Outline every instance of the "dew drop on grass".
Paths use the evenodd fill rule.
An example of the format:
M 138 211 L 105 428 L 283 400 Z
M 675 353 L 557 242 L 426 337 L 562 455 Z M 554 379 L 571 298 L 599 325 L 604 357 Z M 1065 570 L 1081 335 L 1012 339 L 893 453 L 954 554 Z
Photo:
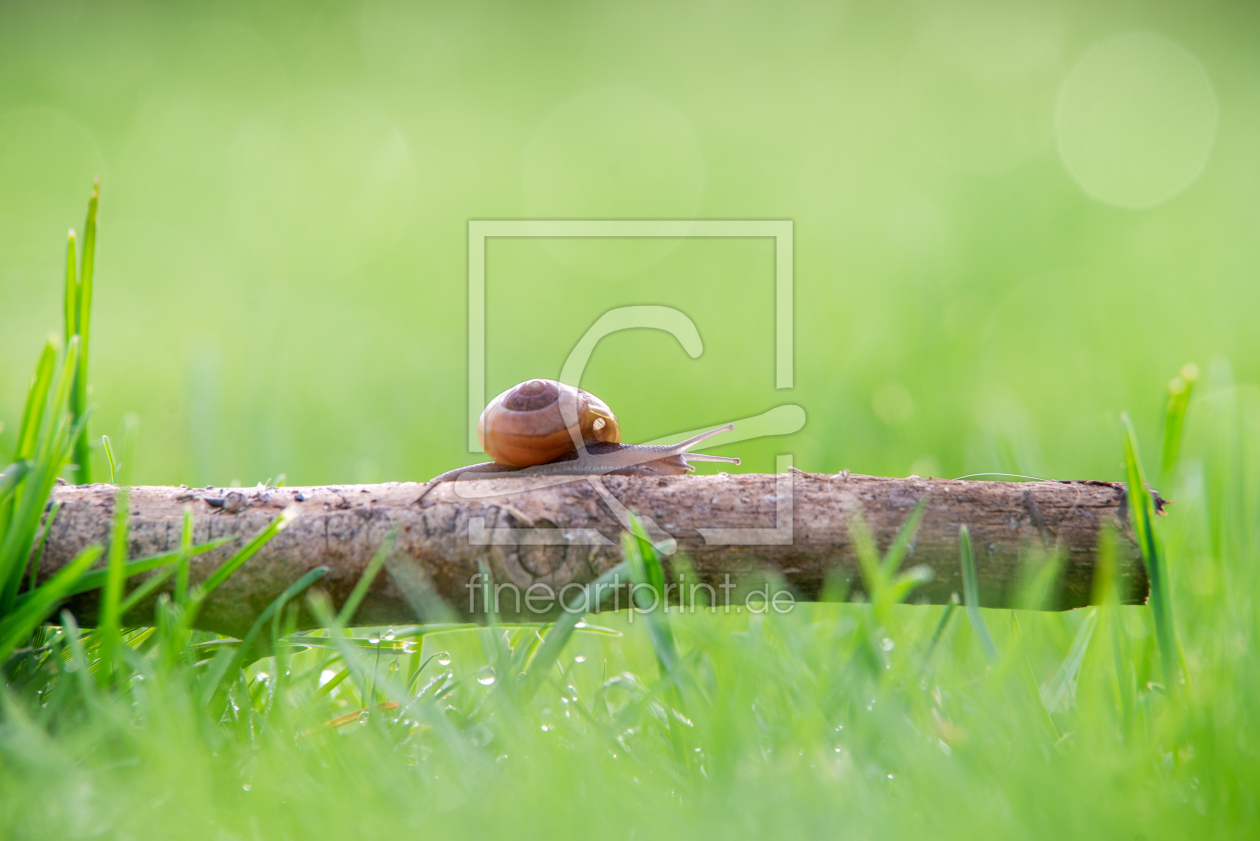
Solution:
M 368 642 L 373 645 L 377 645 L 381 642 L 381 637 L 377 634 L 373 633 L 368 636 Z
M 579 664 L 585 662 L 586 658 L 584 655 L 579 654 L 574 657 L 574 662 Z
M 495 684 L 496 678 L 493 667 L 487 666 L 481 670 L 477 678 L 478 683 L 485 686 L 489 686 Z
M 451 655 L 447 652 L 442 652 L 437 655 L 437 661 L 440 666 L 449 666 L 451 662 Z
M 392 641 L 395 637 L 395 632 L 392 628 L 388 629 L 383 638 L 384 640 L 388 641 Z
M 892 651 L 895 647 L 895 642 L 890 638 L 884 638 L 881 642 L 881 647 L 883 651 L 888 652 Z

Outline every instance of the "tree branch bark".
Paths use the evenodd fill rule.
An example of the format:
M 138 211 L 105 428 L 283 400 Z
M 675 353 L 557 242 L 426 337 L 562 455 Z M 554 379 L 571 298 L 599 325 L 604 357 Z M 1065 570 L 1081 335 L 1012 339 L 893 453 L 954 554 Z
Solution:
M 360 625 L 407 624 L 454 616 L 484 618 L 485 593 L 476 577 L 484 561 L 499 592 L 502 619 L 539 621 L 558 612 L 547 592 L 570 601 L 576 590 L 565 586 L 589 582 L 621 562 L 619 508 L 635 510 L 676 539 L 678 554 L 690 560 L 693 582 L 712 586 L 716 605 L 747 609 L 743 590 L 769 581 L 785 584 L 800 601 L 818 599 L 828 578 L 839 575 L 856 595 L 863 586 L 847 522 L 863 514 L 882 552 L 920 499 L 927 500 L 926 513 L 902 567 L 927 565 L 935 577 L 912 593 L 911 601 L 944 603 L 961 590 L 958 526 L 968 525 L 974 544 L 983 606 L 1012 607 L 1026 562 L 1058 550 L 1065 563 L 1050 609 L 1069 609 L 1090 603 L 1100 533 L 1107 525 L 1117 528 L 1120 595 L 1127 604 L 1146 601 L 1149 582 L 1129 528 L 1124 485 L 1104 482 L 979 482 L 800 473 L 781 474 L 576 478 L 559 485 L 522 491 L 519 478 L 476 483 L 484 497 L 468 498 L 464 486 L 448 483 L 431 488 L 415 483 L 252 489 L 141 487 L 131 489 L 130 554 L 133 558 L 177 549 L 184 507 L 192 509 L 196 543 L 231 534 L 243 540 L 192 558 L 191 582 L 201 581 L 289 505 L 295 507 L 297 518 L 213 593 L 200 614 L 198 627 L 240 637 L 282 590 L 315 566 L 330 568 L 320 583 L 337 607 L 345 601 L 384 538 L 395 528 L 399 537 L 384 571 L 374 582 L 353 620 Z M 45 580 L 91 542 L 107 543 L 118 488 L 98 485 L 57 487 L 53 498 L 63 504 L 51 529 L 38 574 Z M 94 622 L 99 594 L 87 593 L 72 598 L 67 605 L 85 625 Z M 152 597 L 127 618 L 138 625 L 152 621 Z M 299 624 L 309 628 L 314 621 L 303 613 Z

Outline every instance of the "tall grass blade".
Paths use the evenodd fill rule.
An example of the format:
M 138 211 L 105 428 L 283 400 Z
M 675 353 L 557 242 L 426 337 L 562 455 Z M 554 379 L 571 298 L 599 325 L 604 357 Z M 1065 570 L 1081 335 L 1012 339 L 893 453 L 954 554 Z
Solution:
M 337 617 L 338 623 L 344 626 L 350 625 L 361 602 L 395 546 L 398 536 L 398 530 L 394 527 L 385 537 L 339 613 Z
M 997 660 L 998 650 L 993 640 L 979 607 L 979 592 L 975 559 L 968 527 L 962 524 L 959 531 L 960 555 L 964 588 L 964 602 L 969 622 L 980 641 L 986 657 L 991 663 Z
M 550 626 L 526 670 L 526 677 L 518 695 L 522 702 L 530 699 L 559 657 L 578 625 L 586 614 L 598 607 L 601 600 L 601 590 L 610 587 L 618 587 L 631 576 L 629 563 L 623 562 L 584 587 L 574 599 L 564 606 L 562 616 Z
M 112 676 L 119 643 L 121 614 L 120 607 L 123 598 L 124 570 L 128 552 L 129 522 L 129 501 L 128 488 L 119 488 L 115 504 L 115 514 L 107 566 L 105 584 L 101 591 L 97 636 L 101 642 L 103 667 L 100 673 L 102 680 Z
M 633 584 L 631 602 L 637 602 L 645 587 L 652 597 L 653 607 L 647 610 L 642 604 L 637 605 L 642 610 L 649 636 L 663 672 L 675 678 L 678 664 L 677 648 L 666 612 L 663 570 L 658 552 L 638 517 L 630 513 L 630 531 L 622 534 L 623 555 L 629 563 Z
M 926 511 L 927 498 L 920 499 L 905 520 L 885 554 L 882 566 L 884 574 L 887 580 L 892 580 L 896 574 L 909 548 L 913 542 Z
M 1176 638 L 1170 599 L 1168 578 L 1162 544 L 1155 530 L 1154 520 L 1156 515 L 1154 500 L 1145 481 L 1135 430 L 1128 416 L 1125 412 L 1122 417 L 1125 431 L 1125 456 L 1128 496 L 1132 524 L 1146 567 L 1150 588 L 1150 605 L 1155 626 L 1161 662 L 1169 692 L 1173 691 L 1179 680 Z
M 14 454 L 14 461 L 32 458 L 35 452 L 37 439 L 41 427 L 49 391 L 54 375 L 57 351 L 53 342 L 49 340 L 45 345 L 31 382 L 17 440 L 17 448 Z
M 102 435 L 101 443 L 106 455 L 110 471 L 110 484 L 116 483 L 116 477 L 118 469 L 118 464 L 113 452 L 110 440 L 107 435 Z
M 217 670 L 209 675 L 203 690 L 203 703 L 208 704 L 212 702 L 225 676 L 239 672 L 264 625 L 279 613 L 289 601 L 302 593 L 315 582 L 328 573 L 328 566 L 319 566 L 309 571 L 288 587 L 260 613 L 231 658 L 224 658 Z M 216 658 L 216 665 L 221 662 Z
M 931 637 L 927 648 L 923 656 L 920 668 L 921 673 L 925 671 L 936 648 L 955 612 L 958 605 L 958 595 L 954 593 L 945 608 Z
M 22 460 L 11 463 L 0 475 L 0 504 L 6 502 L 15 491 L 17 486 L 30 470 L 31 465 L 29 461 Z
M 44 519 L 43 525 L 37 538 L 38 548 L 32 554 L 28 570 L 28 578 L 29 582 L 26 595 L 33 593 L 37 587 L 38 570 L 41 563 L 50 533 L 62 506 L 62 501 L 55 501 L 50 507 Z M 15 604 L 21 601 L 20 595 Z
M 176 605 L 183 606 L 188 596 L 190 565 L 190 558 L 194 554 L 193 537 L 193 518 L 191 508 L 186 506 L 183 512 L 180 546 L 176 561 L 177 568 L 174 601 Z
M 297 516 L 297 508 L 290 506 L 258 533 L 224 564 L 212 573 L 197 589 L 194 599 L 198 601 L 203 600 L 229 578 L 238 568 L 252 557 L 275 536 L 284 531 Z
M 1166 482 L 1171 478 L 1178 459 L 1186 414 L 1194 385 L 1198 378 L 1199 372 L 1197 366 L 1187 363 L 1168 384 L 1169 395 L 1165 407 L 1161 448 L 1161 477 Z
M 86 416 L 88 387 L 88 365 L 90 338 L 90 317 L 93 294 L 94 259 L 99 197 L 99 178 L 94 184 L 88 207 L 84 230 L 83 254 L 77 287 L 76 318 L 76 331 L 81 341 L 73 395 L 70 407 L 72 419 L 76 422 Z M 86 422 L 73 440 L 73 457 L 76 468 L 75 476 L 77 484 L 86 484 L 91 482 L 89 443 Z
M 1046 690 L 1041 694 L 1046 707 L 1051 712 L 1063 707 L 1064 698 L 1083 661 L 1097 623 L 1097 608 L 1090 611 L 1081 625 L 1066 656 Z
M 180 560 L 182 550 L 175 550 L 126 562 L 123 566 L 123 576 L 126 578 L 162 567 Z M 109 574 L 109 569 L 88 571 L 80 577 L 65 595 L 70 596 L 104 587 Z M 191 547 L 188 553 L 189 557 L 204 553 L 237 539 L 236 537 L 229 536 L 216 539 Z M 18 605 L 30 597 L 30 593 L 23 593 L 18 598 Z
M 6 615 L 13 608 L 46 504 L 58 475 L 68 456 L 68 439 L 64 411 L 78 350 L 78 341 L 75 337 L 68 345 L 60 372 L 53 386 L 48 391 L 48 408 L 43 414 L 40 430 L 31 454 L 32 467 L 13 500 L 4 504 L 13 506 L 4 513 L 8 522 L 0 548 L 0 616 Z

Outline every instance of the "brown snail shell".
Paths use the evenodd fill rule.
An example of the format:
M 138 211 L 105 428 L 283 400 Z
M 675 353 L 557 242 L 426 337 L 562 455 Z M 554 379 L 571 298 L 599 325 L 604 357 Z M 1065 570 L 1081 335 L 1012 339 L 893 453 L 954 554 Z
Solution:
M 617 418 L 603 401 L 588 392 L 553 380 L 535 379 L 515 386 L 494 398 L 481 414 L 477 426 L 479 441 L 497 464 L 514 467 L 525 467 L 547 463 L 576 450 L 581 442 L 620 443 L 620 430 Z

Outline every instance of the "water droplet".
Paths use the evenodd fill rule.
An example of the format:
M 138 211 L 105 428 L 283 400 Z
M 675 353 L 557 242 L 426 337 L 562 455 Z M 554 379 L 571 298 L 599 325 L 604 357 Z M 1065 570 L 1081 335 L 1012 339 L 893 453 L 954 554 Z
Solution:
M 440 666 L 449 666 L 451 662 L 451 655 L 447 652 L 442 652 L 437 655 L 437 661 Z
M 373 645 L 378 645 L 381 640 L 380 635 L 373 633 L 368 636 L 368 642 Z
M 587 658 L 583 655 L 579 654 L 574 657 L 574 662 L 579 664 L 585 662 Z
M 383 638 L 387 641 L 391 641 L 395 639 L 395 632 L 392 628 L 388 629 Z
M 874 706 L 873 702 L 866 704 L 866 710 L 869 711 L 873 711 Z
M 411 654 L 417 652 L 417 648 L 414 643 L 410 642 L 404 642 L 401 648 L 402 652 L 407 654 Z
M 842 753 L 843 749 L 841 746 L 838 746 L 834 749 L 837 754 Z
M 359 722 L 364 723 L 368 721 L 369 716 L 369 712 L 365 709 L 360 711 L 358 718 Z
M 549 732 L 554 729 L 554 725 L 550 723 L 542 724 L 540 728 L 542 732 Z
M 496 678 L 493 667 L 487 666 L 482 669 L 477 678 L 478 683 L 485 686 L 489 686 L 495 684 Z
M 884 638 L 881 642 L 881 647 L 883 651 L 887 652 L 892 651 L 895 647 L 895 642 L 890 638 Z
M 251 791 L 252 787 L 253 786 L 249 783 L 244 783 L 242 786 L 242 790 L 247 792 Z
M 891 773 L 887 775 L 887 779 L 889 780 L 893 780 L 895 779 L 893 773 L 892 775 Z

